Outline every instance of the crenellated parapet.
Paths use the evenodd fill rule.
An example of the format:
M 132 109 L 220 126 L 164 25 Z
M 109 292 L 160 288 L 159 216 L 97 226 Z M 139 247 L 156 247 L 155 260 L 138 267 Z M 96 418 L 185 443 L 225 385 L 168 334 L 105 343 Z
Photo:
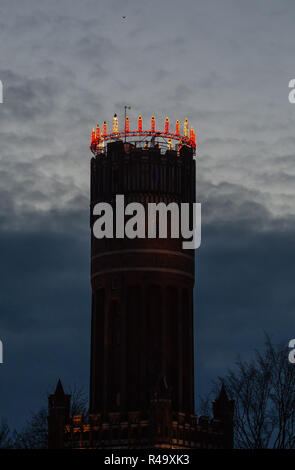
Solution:
M 182 413 L 173 413 L 171 420 L 165 434 L 163 430 L 159 434 L 154 426 L 150 415 L 148 418 L 139 412 L 128 412 L 127 414 L 113 413 L 103 416 L 99 414 L 90 416 L 85 418 L 81 415 L 74 416 L 70 423 L 65 426 L 65 447 L 71 448 L 122 449 L 132 448 L 136 449 L 145 448 L 172 448 L 176 449 L 207 448 L 223 448 L 224 438 L 224 429 L 221 421 L 204 416 L 191 415 Z
M 116 194 L 125 194 L 126 201 L 151 202 L 189 202 L 195 200 L 195 163 L 192 150 L 184 145 L 178 155 L 176 151 L 168 150 L 163 153 L 158 148 L 146 149 L 136 147 L 121 141 L 109 143 L 105 152 L 91 159 L 91 201 L 92 205 L 101 200 L 110 202 Z

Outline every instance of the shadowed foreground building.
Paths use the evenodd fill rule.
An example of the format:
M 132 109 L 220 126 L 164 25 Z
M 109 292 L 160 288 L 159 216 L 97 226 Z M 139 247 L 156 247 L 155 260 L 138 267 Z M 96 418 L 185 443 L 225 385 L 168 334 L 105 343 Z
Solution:
M 85 417 L 78 415 L 70 418 L 70 397 L 64 393 L 61 383 L 49 398 L 49 448 L 229 448 L 233 447 L 233 402 L 228 399 L 223 387 L 213 406 L 214 418 L 196 417 L 194 409 L 194 368 L 193 303 L 195 250 L 183 250 L 181 238 L 164 238 L 94 238 L 92 228 L 96 219 L 92 209 L 98 202 L 108 202 L 115 209 L 116 195 L 124 195 L 126 204 L 138 201 L 146 207 L 147 203 L 195 203 L 195 138 L 193 130 L 189 132 L 186 120 L 183 137 L 179 132 L 179 122 L 174 133 L 169 132 L 169 122 L 166 118 L 164 133 L 156 132 L 153 117 L 150 131 L 142 131 L 142 122 L 140 117 L 137 131 L 129 131 L 129 119 L 125 118 L 125 132 L 119 133 L 115 115 L 113 133 L 107 134 L 106 123 L 101 134 L 99 127 L 92 133 L 91 146 L 94 156 L 91 161 L 91 270 L 92 304 L 90 402 L 89 416 Z M 176 139 L 177 145 L 173 148 L 171 139 Z

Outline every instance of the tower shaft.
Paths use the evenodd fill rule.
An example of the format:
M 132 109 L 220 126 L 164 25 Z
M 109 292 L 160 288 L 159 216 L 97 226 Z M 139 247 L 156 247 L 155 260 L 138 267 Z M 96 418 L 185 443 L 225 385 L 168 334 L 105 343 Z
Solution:
M 194 250 L 183 250 L 181 238 L 169 238 L 96 239 L 91 231 L 91 261 L 92 317 L 90 406 L 91 413 L 99 413 L 140 411 L 143 415 L 148 412 L 153 391 L 158 381 L 164 378 L 171 389 L 172 409 L 176 412 L 194 413 L 194 365 L 193 318 Z M 108 144 L 106 152 L 91 159 L 91 228 L 96 220 L 92 210 L 97 203 L 106 202 L 112 205 L 115 214 L 116 194 L 124 195 L 126 204 L 138 201 L 146 207 L 148 203 L 195 202 L 195 163 L 192 150 L 184 145 L 177 156 L 176 151 L 168 150 L 163 155 L 158 148 L 138 149 L 119 141 Z

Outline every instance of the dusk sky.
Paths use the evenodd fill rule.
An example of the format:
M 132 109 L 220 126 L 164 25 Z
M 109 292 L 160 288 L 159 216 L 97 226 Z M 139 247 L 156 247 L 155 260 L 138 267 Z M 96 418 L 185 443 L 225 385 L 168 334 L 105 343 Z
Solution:
M 233 365 L 238 355 L 249 359 L 255 348 L 263 347 L 265 331 L 276 342 L 287 344 L 295 335 L 294 317 L 295 309 L 294 271 L 295 261 L 295 162 L 295 105 L 288 102 L 288 82 L 295 77 L 294 54 L 295 2 L 290 0 L 207 0 L 145 0 L 63 0 L 46 2 L 38 0 L 1 0 L 0 5 L 0 79 L 3 84 L 4 101 L 0 106 L 0 335 L 4 348 L 4 364 L 0 364 L 0 417 L 5 417 L 12 428 L 21 426 L 33 411 L 37 411 L 60 377 L 67 389 L 75 384 L 83 385 L 88 393 L 90 338 L 90 238 L 89 215 L 90 132 L 96 123 L 109 122 L 116 112 L 122 125 L 125 104 L 130 105 L 130 122 L 135 126 L 139 113 L 147 124 L 153 114 L 158 127 L 163 128 L 165 116 L 171 121 L 189 119 L 197 134 L 197 201 L 202 204 L 202 243 L 196 254 L 196 391 L 198 396 L 207 392 L 211 382 Z

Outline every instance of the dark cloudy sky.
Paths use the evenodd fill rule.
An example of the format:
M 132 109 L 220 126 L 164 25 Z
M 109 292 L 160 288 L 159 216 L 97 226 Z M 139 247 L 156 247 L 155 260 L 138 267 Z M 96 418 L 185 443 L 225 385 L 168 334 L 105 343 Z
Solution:
M 0 366 L 0 416 L 5 416 L 12 427 L 21 425 L 61 377 L 67 387 L 78 382 L 88 388 L 90 315 L 89 254 L 89 134 L 92 127 L 117 113 L 122 122 L 124 104 L 131 105 L 130 119 L 134 122 L 140 112 L 147 121 L 154 113 L 158 123 L 168 116 L 173 121 L 187 117 L 196 130 L 199 149 L 197 200 L 202 203 L 203 222 L 202 245 L 197 254 L 196 308 L 197 312 L 197 393 L 205 393 L 212 379 L 224 373 L 240 352 L 245 358 L 264 343 L 264 330 L 276 341 L 286 342 L 295 336 L 294 317 L 295 290 L 294 285 L 295 245 L 294 195 L 295 106 L 288 102 L 288 83 L 295 75 L 294 46 L 295 3 L 291 0 L 182 0 L 62 0 L 56 1 L 0 0 L 0 77 L 4 86 L 4 103 L 0 105 L 0 335 L 4 345 L 4 364 Z

